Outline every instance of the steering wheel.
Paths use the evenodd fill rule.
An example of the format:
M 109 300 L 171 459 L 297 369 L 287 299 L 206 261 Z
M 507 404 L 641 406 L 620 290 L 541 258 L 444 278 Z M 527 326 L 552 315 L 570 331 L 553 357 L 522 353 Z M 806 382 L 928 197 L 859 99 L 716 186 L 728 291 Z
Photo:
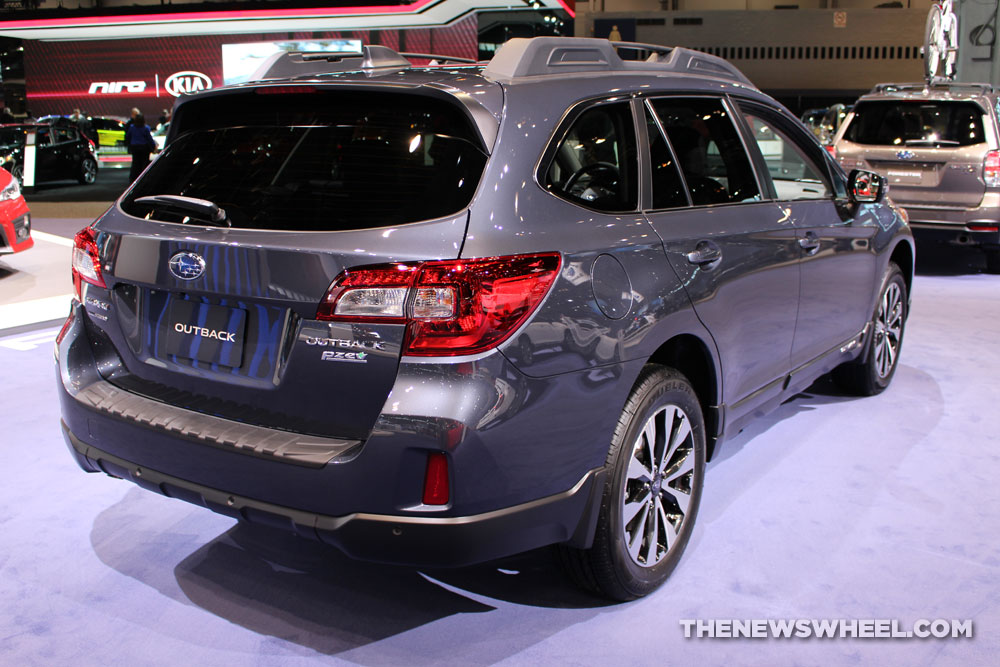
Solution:
M 564 191 L 568 192 L 572 190 L 573 186 L 585 175 L 595 172 L 605 171 L 610 172 L 617 178 L 619 174 L 619 168 L 615 164 L 608 162 L 594 162 L 578 169 L 570 175 L 563 187 Z

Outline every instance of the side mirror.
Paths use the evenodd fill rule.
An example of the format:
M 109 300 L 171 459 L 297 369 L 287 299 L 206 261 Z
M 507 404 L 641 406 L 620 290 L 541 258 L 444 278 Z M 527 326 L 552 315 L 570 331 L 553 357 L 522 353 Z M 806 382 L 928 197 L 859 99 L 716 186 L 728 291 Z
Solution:
M 884 200 L 888 187 L 884 179 L 876 173 L 856 169 L 850 172 L 848 180 L 848 191 L 852 200 L 859 203 L 872 203 Z

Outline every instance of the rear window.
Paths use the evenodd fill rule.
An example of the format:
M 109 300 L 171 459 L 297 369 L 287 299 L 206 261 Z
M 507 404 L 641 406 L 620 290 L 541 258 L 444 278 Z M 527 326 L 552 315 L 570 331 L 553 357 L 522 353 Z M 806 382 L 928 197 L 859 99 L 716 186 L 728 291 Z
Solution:
M 185 222 L 185 212 L 139 204 L 135 200 L 145 196 L 176 195 L 208 200 L 225 210 L 234 228 L 315 231 L 350 230 L 402 224 L 452 215 L 468 205 L 488 159 L 467 116 L 453 104 L 425 96 L 387 93 L 338 91 L 306 94 L 236 95 L 191 101 L 178 111 L 180 130 L 123 201 L 122 208 L 131 215 L 169 222 Z
M 971 102 L 923 101 L 873 101 L 858 103 L 854 110 L 855 115 L 843 138 L 855 143 L 871 145 L 896 145 L 942 147 L 974 145 L 985 141 L 982 117 L 984 112 L 979 106 Z

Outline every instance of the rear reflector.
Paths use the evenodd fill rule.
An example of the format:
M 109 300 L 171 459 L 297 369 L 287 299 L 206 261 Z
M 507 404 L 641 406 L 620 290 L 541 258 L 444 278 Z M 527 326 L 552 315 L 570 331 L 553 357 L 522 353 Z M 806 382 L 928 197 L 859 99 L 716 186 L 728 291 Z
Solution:
M 1000 186 L 1000 151 L 988 151 L 984 159 L 983 176 L 984 183 L 990 187 L 996 187 Z
M 990 224 L 970 223 L 966 226 L 972 231 L 983 232 L 995 232 L 1000 231 L 1000 225 Z
M 317 311 L 317 320 L 364 321 L 408 324 L 404 346 L 404 354 L 423 356 L 452 356 L 474 354 L 496 347 L 513 333 L 530 315 L 542 300 L 555 280 L 562 260 L 558 252 L 467 260 L 456 260 L 363 267 L 347 270 L 335 279 Z
M 74 238 L 74 245 L 72 253 L 72 274 L 75 292 L 77 299 L 82 301 L 82 282 L 86 282 L 103 288 L 106 287 L 101 270 L 99 251 L 96 242 L 96 234 L 92 228 L 86 227 L 77 233 Z
M 423 498 L 423 505 L 447 505 L 450 499 L 448 464 L 448 458 L 444 453 L 434 452 L 428 455 L 427 465 L 425 475 Z
M 71 310 L 69 314 L 56 337 L 55 342 L 56 345 L 61 344 L 69 330 L 75 319 L 75 311 Z
M 260 87 L 255 89 L 255 94 L 268 95 L 294 94 L 309 93 L 316 93 L 316 88 L 312 86 L 267 86 L 265 87 Z

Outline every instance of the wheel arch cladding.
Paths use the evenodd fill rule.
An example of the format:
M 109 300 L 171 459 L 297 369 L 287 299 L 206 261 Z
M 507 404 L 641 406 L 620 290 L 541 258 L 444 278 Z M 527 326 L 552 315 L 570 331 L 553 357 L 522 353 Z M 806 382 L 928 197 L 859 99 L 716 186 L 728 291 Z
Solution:
M 708 445 L 707 458 L 711 459 L 717 438 L 718 426 L 719 381 L 715 362 L 705 342 L 693 334 L 682 334 L 673 337 L 661 345 L 649 359 L 649 363 L 659 364 L 673 368 L 680 372 L 688 379 L 695 391 L 701 406 L 706 430 L 706 440 Z
M 906 287 L 908 298 L 912 290 L 912 281 L 914 270 L 914 250 L 908 242 L 901 240 L 895 247 L 891 253 L 889 261 L 895 263 L 901 270 Z

